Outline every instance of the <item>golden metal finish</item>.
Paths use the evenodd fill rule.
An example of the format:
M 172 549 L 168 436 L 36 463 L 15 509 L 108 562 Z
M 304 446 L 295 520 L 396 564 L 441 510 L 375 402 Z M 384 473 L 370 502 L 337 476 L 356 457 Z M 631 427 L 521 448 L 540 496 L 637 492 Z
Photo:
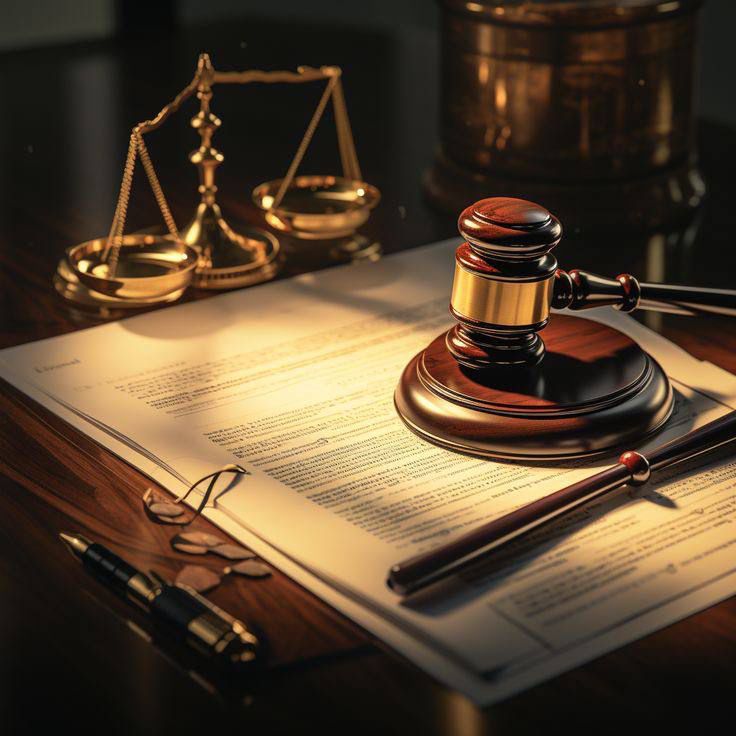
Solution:
M 212 137 L 222 122 L 210 109 L 215 73 L 208 55 L 204 54 L 199 58 L 197 96 L 200 101 L 200 110 L 191 120 L 192 127 L 199 133 L 201 140 L 199 148 L 190 154 L 190 160 L 199 170 L 201 200 L 193 219 L 181 233 L 182 240 L 199 252 L 200 258 L 193 284 L 199 288 L 215 289 L 228 288 L 261 282 L 273 278 L 278 268 L 277 258 L 279 250 L 279 243 L 262 230 L 251 229 L 251 238 L 237 232 L 226 222 L 216 201 L 215 171 L 225 158 L 212 144 Z
M 83 307 L 96 309 L 102 316 L 110 315 L 115 308 L 138 308 L 177 299 L 190 283 L 200 288 L 217 289 L 248 285 L 272 278 L 278 270 L 279 242 L 271 233 L 252 227 L 237 233 L 225 220 L 216 199 L 215 170 L 225 157 L 212 146 L 212 136 L 222 122 L 210 110 L 213 84 L 278 83 L 294 83 L 327 80 L 326 89 L 285 178 L 279 181 L 280 190 L 271 195 L 271 202 L 286 200 L 287 206 L 296 199 L 291 189 L 294 176 L 328 101 L 333 99 L 339 150 L 345 178 L 323 177 L 321 185 L 307 192 L 319 191 L 338 203 L 326 206 L 325 216 L 337 214 L 327 232 L 350 233 L 367 219 L 369 209 L 378 202 L 379 192 L 362 181 L 340 81 L 341 71 L 338 67 L 299 67 L 296 72 L 254 70 L 235 72 L 219 72 L 214 69 L 208 55 L 201 53 L 193 80 L 153 118 L 139 123 L 132 130 L 117 203 L 108 236 L 74 246 L 59 265 L 54 281 L 56 290 L 67 300 Z M 200 101 L 200 110 L 190 122 L 201 138 L 199 147 L 189 157 L 199 170 L 201 201 L 190 224 L 179 233 L 143 138 L 144 134 L 155 131 L 195 93 Z M 168 237 L 152 241 L 148 235 L 125 236 L 124 232 L 136 160 L 139 156 L 168 232 Z M 189 266 L 192 251 L 197 257 L 195 266 Z M 346 208 L 340 198 L 345 196 L 350 200 Z M 316 194 L 320 207 L 325 207 L 320 194 Z M 308 216 L 304 226 L 314 226 Z M 347 212 L 335 213 L 340 207 Z
M 141 572 L 137 572 L 128 580 L 127 587 L 127 597 L 133 602 L 140 606 L 146 611 L 156 595 L 159 589 L 151 579 Z
M 178 585 L 185 590 L 196 600 L 203 604 L 208 610 L 191 620 L 187 625 L 189 639 L 192 645 L 209 655 L 214 654 L 223 656 L 234 664 L 251 662 L 256 658 L 259 645 L 257 637 L 248 630 L 243 623 L 233 617 L 186 585 Z
M 376 252 L 376 244 L 355 235 L 357 229 L 367 221 L 371 210 L 380 200 L 380 191 L 363 181 L 340 80 L 341 71 L 335 67 L 325 67 L 324 71 L 331 76 L 284 178 L 264 183 L 254 189 L 252 196 L 254 203 L 265 212 L 266 221 L 275 229 L 288 233 L 296 238 L 310 240 L 326 240 L 349 238 L 339 251 L 353 259 Z M 330 99 L 333 105 L 343 176 L 295 176 Z
M 515 280 L 506 281 L 493 279 L 468 271 L 456 262 L 451 301 L 451 306 L 456 313 L 473 321 L 494 325 L 516 327 L 538 324 L 548 319 L 553 292 L 554 274 L 543 280 L 522 282 Z
M 173 302 L 182 296 L 184 289 L 172 292 L 166 296 L 154 301 L 146 300 L 122 299 L 110 296 L 88 289 L 77 277 L 71 268 L 65 255 L 59 262 L 53 281 L 54 287 L 60 297 L 69 303 L 70 307 L 78 309 L 86 316 L 95 315 L 102 319 L 115 318 L 120 310 L 124 311 L 149 308 L 152 304 L 160 304 Z
M 257 284 L 272 278 L 278 273 L 280 246 L 275 236 L 261 228 L 247 227 L 238 234 L 229 229 L 222 229 L 223 237 L 216 241 L 214 245 L 200 253 L 199 263 L 192 282 L 193 286 L 203 289 L 225 289 Z M 221 219 L 220 224 L 226 227 L 226 223 Z
M 197 253 L 180 242 L 177 228 L 141 134 L 141 126 L 137 126 L 132 131 L 117 205 L 108 237 L 85 242 L 68 249 L 65 260 L 57 268 L 55 287 L 64 298 L 87 308 L 97 305 L 100 316 L 108 316 L 107 308 L 140 308 L 177 299 L 190 284 L 197 261 Z M 169 234 L 166 238 L 147 235 L 123 236 L 136 159 L 139 155 Z
M 87 550 L 91 544 L 89 540 L 80 535 L 76 535 L 63 532 L 59 532 L 59 537 L 64 543 L 66 547 L 75 558 L 80 558 Z
M 195 636 L 198 641 L 203 643 L 208 647 L 215 647 L 227 632 L 231 630 L 231 626 L 223 626 L 224 622 L 211 612 L 208 611 L 192 619 L 189 623 L 187 627 L 191 634 Z
M 107 239 L 99 238 L 71 247 L 67 253 L 67 260 L 75 276 L 88 290 L 115 300 L 132 300 L 152 305 L 174 293 L 181 293 L 188 285 L 198 261 L 198 254 L 192 248 L 169 236 L 141 235 L 124 235 L 118 239 L 120 256 L 114 263 L 104 259 L 107 247 Z
M 275 229 L 289 233 L 301 239 L 316 240 L 328 240 L 351 235 L 367 221 L 371 210 L 380 202 L 380 191 L 363 181 L 332 176 L 300 176 L 295 178 L 292 185 L 282 191 L 284 180 L 276 180 L 259 185 L 253 192 L 253 199 L 256 205 L 265 211 L 266 221 Z M 279 207 L 275 206 L 280 192 L 282 196 Z

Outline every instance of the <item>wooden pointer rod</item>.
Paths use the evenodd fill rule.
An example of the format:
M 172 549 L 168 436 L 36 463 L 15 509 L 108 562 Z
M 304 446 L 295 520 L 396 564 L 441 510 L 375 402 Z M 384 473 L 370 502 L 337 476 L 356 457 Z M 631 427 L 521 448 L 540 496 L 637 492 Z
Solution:
M 662 445 L 646 455 L 633 451 L 624 452 L 613 466 L 487 523 L 449 543 L 436 549 L 420 554 L 394 565 L 389 571 L 387 583 L 397 594 L 406 595 L 459 572 L 489 555 L 500 547 L 573 511 L 587 503 L 601 498 L 624 485 L 641 485 L 647 482 L 653 472 L 676 465 L 736 440 L 736 412 L 732 412 L 682 437 Z

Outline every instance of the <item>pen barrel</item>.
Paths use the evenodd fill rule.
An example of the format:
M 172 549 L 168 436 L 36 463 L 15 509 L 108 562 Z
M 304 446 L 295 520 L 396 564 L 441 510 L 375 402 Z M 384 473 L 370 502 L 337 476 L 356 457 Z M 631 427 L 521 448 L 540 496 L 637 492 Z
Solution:
M 207 656 L 219 665 L 223 665 L 232 670 L 237 670 L 255 661 L 261 648 L 258 638 L 246 628 L 244 624 L 210 602 L 188 586 L 166 584 L 163 579 L 153 573 L 150 577 L 134 567 L 102 545 L 90 541 L 79 535 L 68 533 L 59 533 L 63 542 L 91 573 L 109 587 L 141 606 L 161 627 Z
M 150 610 L 153 616 L 167 628 L 210 658 L 222 661 L 231 666 L 245 665 L 255 659 L 258 646 L 258 641 L 241 623 L 190 589 L 178 586 L 162 585 L 150 599 Z
M 161 587 L 150 602 L 150 610 L 155 617 L 178 632 L 186 639 L 189 635 L 189 625 L 199 617 L 208 612 L 208 607 L 184 589 L 179 587 L 166 585 Z M 216 625 L 212 631 L 210 644 L 214 644 L 229 629 L 224 625 Z
M 104 582 L 119 592 L 127 592 L 128 583 L 138 572 L 134 567 L 100 544 L 92 543 L 87 548 L 81 558 L 84 565 Z

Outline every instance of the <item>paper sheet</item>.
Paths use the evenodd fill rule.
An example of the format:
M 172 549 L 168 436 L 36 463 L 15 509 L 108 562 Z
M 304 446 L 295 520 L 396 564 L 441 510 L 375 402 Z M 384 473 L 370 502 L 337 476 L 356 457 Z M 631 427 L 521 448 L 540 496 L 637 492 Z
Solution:
M 447 594 L 421 605 L 405 606 L 384 584 L 390 564 L 592 472 L 590 464 L 543 468 L 471 459 L 425 444 L 403 427 L 392 406 L 392 391 L 406 361 L 451 322 L 447 313 L 454 243 L 444 243 L 389 257 L 378 263 L 340 268 L 189 304 L 2 352 L 2 375 L 175 492 L 216 466 L 236 460 L 253 472 L 220 496 L 210 515 L 217 523 L 443 681 L 482 703 L 490 703 L 733 593 L 736 583 L 729 561 L 736 536 L 727 520 L 736 512 L 736 464 L 722 459 L 660 483 L 633 497 L 625 493 L 560 524 L 495 562 L 492 568 L 450 583 Z M 700 362 L 617 312 L 599 317 L 631 333 L 660 361 L 678 389 L 678 413 L 656 444 L 736 407 L 736 377 Z

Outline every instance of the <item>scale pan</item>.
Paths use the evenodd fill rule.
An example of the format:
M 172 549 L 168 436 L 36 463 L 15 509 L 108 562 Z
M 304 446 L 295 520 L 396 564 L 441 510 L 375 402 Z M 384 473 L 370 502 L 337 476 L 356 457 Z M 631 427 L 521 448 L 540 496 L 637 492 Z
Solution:
M 109 264 L 101 260 L 106 246 L 107 238 L 94 239 L 72 247 L 67 252 L 67 260 L 72 271 L 82 284 L 92 291 L 121 300 L 134 300 L 154 303 L 165 298 L 174 292 L 181 291 L 190 284 L 198 259 L 198 254 L 193 248 L 171 237 L 146 234 L 123 235 L 114 277 L 109 276 Z
M 362 181 L 333 176 L 314 175 L 295 177 L 278 207 L 272 207 L 283 179 L 266 182 L 255 188 L 252 195 L 254 203 L 265 212 L 266 222 L 275 229 L 289 233 L 297 238 L 313 240 L 327 240 L 349 236 L 367 221 L 370 211 L 381 200 L 378 189 Z

